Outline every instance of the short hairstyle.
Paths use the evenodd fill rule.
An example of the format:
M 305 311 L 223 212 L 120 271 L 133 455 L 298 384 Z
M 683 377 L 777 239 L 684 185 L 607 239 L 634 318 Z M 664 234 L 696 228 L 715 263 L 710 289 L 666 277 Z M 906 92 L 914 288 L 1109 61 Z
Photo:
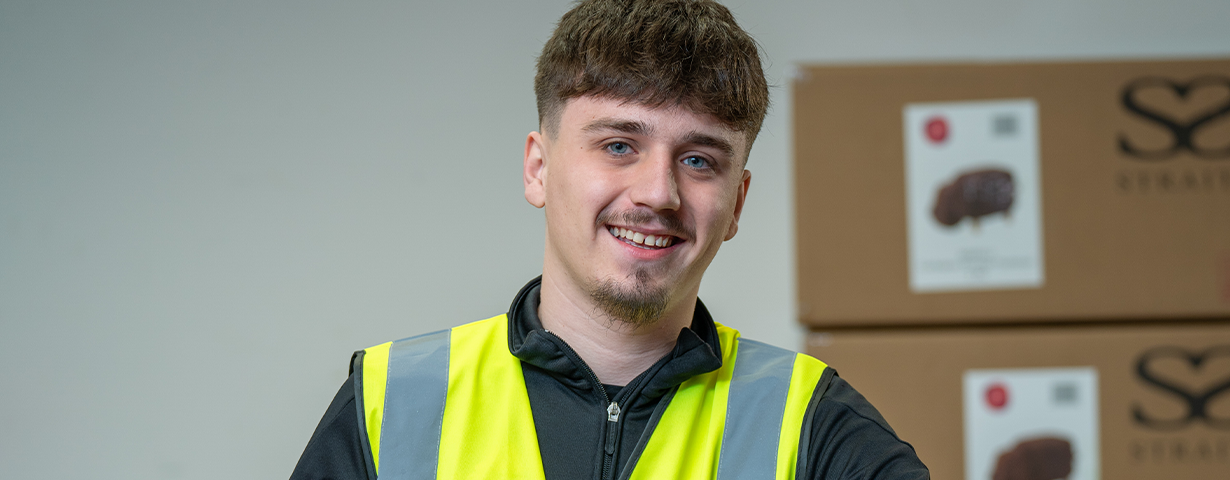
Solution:
M 696 113 L 712 115 L 729 128 L 748 134 L 749 147 L 757 134 L 768 108 L 768 91 L 756 43 L 737 23 L 728 9 L 712 0 L 583 0 L 563 16 L 538 58 L 535 85 L 540 126 L 550 134 L 557 132 L 563 107 L 569 99 L 585 96 L 596 96 L 623 100 L 649 106 L 681 105 Z

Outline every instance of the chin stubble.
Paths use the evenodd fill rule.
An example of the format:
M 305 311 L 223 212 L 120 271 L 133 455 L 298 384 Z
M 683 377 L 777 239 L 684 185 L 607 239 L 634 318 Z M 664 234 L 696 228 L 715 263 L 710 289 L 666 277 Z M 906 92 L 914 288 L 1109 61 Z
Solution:
M 596 306 L 614 321 L 626 324 L 635 328 L 656 323 L 662 316 L 666 309 L 668 301 L 668 293 L 664 287 L 652 287 L 649 283 L 652 274 L 644 269 L 638 269 L 635 274 L 632 285 L 621 284 L 610 278 L 597 282 L 590 290 L 590 296 Z

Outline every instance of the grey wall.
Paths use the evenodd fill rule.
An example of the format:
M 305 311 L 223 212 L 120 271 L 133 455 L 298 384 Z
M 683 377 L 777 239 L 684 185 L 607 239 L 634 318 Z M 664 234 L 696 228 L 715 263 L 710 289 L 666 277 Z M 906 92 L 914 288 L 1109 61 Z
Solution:
M 518 288 L 541 268 L 542 215 L 523 201 L 519 173 L 524 135 L 536 126 L 531 88 L 534 57 L 567 1 L 291 2 L 0 1 L 0 385 L 0 478 L 279 478 L 287 475 L 342 379 L 351 350 L 500 313 Z M 765 48 L 775 105 L 752 154 L 753 181 L 740 232 L 711 267 L 701 294 L 720 319 L 752 336 L 792 349 L 802 345 L 795 323 L 788 88 L 791 66 L 800 61 L 850 62 L 1230 55 L 1230 3 L 1224 0 L 844 1 L 726 1 Z

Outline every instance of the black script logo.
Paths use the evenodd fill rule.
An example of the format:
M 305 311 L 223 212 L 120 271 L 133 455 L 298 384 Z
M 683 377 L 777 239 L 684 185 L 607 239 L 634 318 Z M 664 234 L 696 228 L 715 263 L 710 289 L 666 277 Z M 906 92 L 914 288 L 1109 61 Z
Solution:
M 1129 112 L 1161 127 L 1172 136 L 1170 147 L 1151 150 L 1139 148 L 1123 134 L 1119 135 L 1119 148 L 1123 153 L 1141 160 L 1154 161 L 1169 159 L 1181 151 L 1186 150 L 1203 159 L 1221 159 L 1230 158 L 1230 146 L 1211 148 L 1195 144 L 1193 139 L 1199 130 L 1222 118 L 1230 119 L 1230 97 L 1220 104 L 1214 105 L 1195 114 L 1190 119 L 1182 120 L 1138 102 L 1137 95 L 1142 90 L 1157 88 L 1166 89 L 1185 102 L 1190 100 L 1189 95 L 1194 91 L 1206 88 L 1224 87 L 1230 91 L 1230 78 L 1218 76 L 1201 76 L 1184 83 L 1160 77 L 1147 77 L 1135 80 L 1125 87 L 1122 94 L 1122 104 Z
M 1230 418 L 1217 418 L 1209 414 L 1207 406 L 1219 396 L 1230 393 L 1230 378 L 1219 379 L 1202 391 L 1195 391 L 1193 386 L 1181 384 L 1171 379 L 1156 374 L 1149 366 L 1154 362 L 1161 359 L 1176 359 L 1184 361 L 1195 371 L 1199 371 L 1209 360 L 1219 357 L 1230 357 L 1230 346 L 1216 346 L 1195 354 L 1179 347 L 1160 347 L 1149 350 L 1142 354 L 1137 363 L 1137 374 L 1141 380 L 1154 387 L 1170 394 L 1183 402 L 1187 408 L 1186 415 L 1175 418 L 1157 418 L 1144 412 L 1139 403 L 1133 407 L 1133 415 L 1136 422 L 1146 427 L 1159 430 L 1175 430 L 1180 429 L 1197 420 L 1202 420 L 1211 427 L 1218 429 L 1230 429 Z

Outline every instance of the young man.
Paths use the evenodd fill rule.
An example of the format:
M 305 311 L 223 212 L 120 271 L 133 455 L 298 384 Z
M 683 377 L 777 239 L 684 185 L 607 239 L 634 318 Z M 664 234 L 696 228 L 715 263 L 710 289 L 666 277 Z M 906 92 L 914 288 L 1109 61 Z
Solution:
M 722 478 L 925 479 L 928 471 L 863 398 L 819 360 L 739 338 L 736 331 L 715 323 L 697 296 L 702 276 L 723 242 L 735 236 L 751 176 L 744 166 L 767 108 L 768 96 L 756 45 L 721 4 L 701 0 L 589 0 L 565 14 L 540 56 L 535 82 L 541 130 L 527 135 L 523 173 L 526 200 L 545 211 L 547 227 L 543 273 L 518 292 L 507 314 L 444 331 L 380 345 L 355 354 L 350 378 L 335 398 L 291 477 L 300 479 L 445 478 L 632 479 Z

